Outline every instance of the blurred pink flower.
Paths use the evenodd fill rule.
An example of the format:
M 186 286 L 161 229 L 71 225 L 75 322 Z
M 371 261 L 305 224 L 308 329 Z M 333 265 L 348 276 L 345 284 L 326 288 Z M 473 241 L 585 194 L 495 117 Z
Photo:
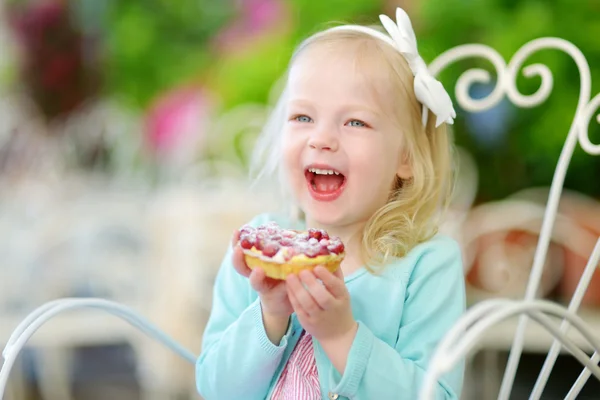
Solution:
M 211 104 L 209 97 L 203 90 L 195 87 L 183 87 L 167 93 L 158 99 L 151 107 L 146 118 L 147 143 L 154 155 L 163 160 L 173 160 L 183 158 L 178 161 L 186 162 L 191 158 L 197 157 L 202 150 L 209 120 Z
M 285 14 L 284 6 L 280 0 L 241 0 L 238 2 L 239 12 L 239 17 L 231 22 L 218 36 L 216 40 L 217 46 L 222 49 L 243 48 L 248 41 L 253 39 L 262 33 L 280 24 Z

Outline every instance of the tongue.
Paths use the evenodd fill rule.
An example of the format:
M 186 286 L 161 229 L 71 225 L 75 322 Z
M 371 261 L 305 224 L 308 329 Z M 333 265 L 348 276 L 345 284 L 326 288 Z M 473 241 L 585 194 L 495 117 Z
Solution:
M 327 175 L 315 174 L 313 180 L 316 191 L 325 193 L 328 192 L 333 192 L 337 190 L 342 185 L 344 178 L 342 175 Z

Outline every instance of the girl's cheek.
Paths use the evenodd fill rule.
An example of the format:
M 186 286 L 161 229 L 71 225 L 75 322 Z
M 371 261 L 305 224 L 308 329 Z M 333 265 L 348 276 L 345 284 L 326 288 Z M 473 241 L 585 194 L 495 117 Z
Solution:
M 284 144 L 284 146 L 282 150 L 283 164 L 285 165 L 286 169 L 289 169 L 294 164 L 295 160 L 294 161 L 295 156 L 295 152 L 293 148 Z
M 294 175 L 294 171 L 299 168 L 299 158 L 294 149 L 288 147 L 284 147 L 282 154 L 282 164 L 285 174 L 286 178 L 289 180 Z

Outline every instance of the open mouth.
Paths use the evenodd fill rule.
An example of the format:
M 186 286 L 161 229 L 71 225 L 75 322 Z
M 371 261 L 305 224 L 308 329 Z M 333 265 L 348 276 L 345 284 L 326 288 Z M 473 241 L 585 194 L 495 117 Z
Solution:
M 305 170 L 305 175 L 310 193 L 315 199 L 323 201 L 330 201 L 335 199 L 341 195 L 346 183 L 346 177 L 337 170 L 329 168 L 318 168 L 310 167 Z

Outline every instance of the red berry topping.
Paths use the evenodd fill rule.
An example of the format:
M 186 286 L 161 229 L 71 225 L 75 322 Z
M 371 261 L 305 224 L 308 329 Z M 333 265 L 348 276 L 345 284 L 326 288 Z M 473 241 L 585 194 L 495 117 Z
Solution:
M 265 238 L 258 238 L 257 236 L 257 239 L 254 245 L 256 248 L 257 249 L 262 251 L 264 248 L 268 243 L 267 239 Z
M 297 235 L 296 238 L 297 241 L 308 241 L 309 237 L 307 233 L 301 233 Z
M 326 246 L 320 246 L 317 255 L 329 255 L 330 253 L 330 252 Z
M 321 248 L 315 247 L 308 247 L 304 252 L 305 255 L 310 258 L 313 258 L 319 255 L 320 249 Z
M 268 235 L 264 232 L 258 231 L 256 234 L 256 239 L 259 240 L 263 240 L 267 239 Z
M 274 257 L 283 247 L 282 254 L 286 260 L 291 259 L 294 255 L 303 254 L 311 258 L 321 255 L 340 254 L 344 252 L 344 246 L 340 239 L 336 237 L 330 237 L 326 231 L 312 228 L 305 232 L 300 233 L 294 230 L 280 228 L 275 222 L 268 222 L 256 228 L 246 225 L 240 228 L 240 244 L 242 248 L 247 249 L 254 247 L 262 252 L 265 257 Z
M 249 234 L 253 232 L 254 230 L 255 229 L 248 225 L 244 225 L 240 230 L 240 234 L 242 235 L 245 234 Z
M 269 235 L 274 235 L 280 232 L 281 229 L 279 227 L 275 222 L 269 222 L 259 226 L 258 229 L 259 231 L 264 232 Z
M 320 240 L 322 236 L 322 232 L 320 230 L 311 228 L 311 229 L 308 230 L 308 235 L 310 238 L 314 238 L 318 240 Z
M 340 241 L 341 242 L 336 242 L 329 245 L 328 248 L 329 251 L 335 254 L 340 254 L 344 252 L 344 246 L 342 242 Z
M 280 245 L 276 242 L 271 241 L 267 243 L 266 243 L 262 249 L 262 254 L 268 257 L 272 257 L 276 255 L 280 248 Z
M 281 246 L 290 247 L 292 247 L 294 244 L 293 240 L 292 240 L 288 238 L 282 238 L 279 242 Z
M 251 241 L 249 237 L 245 237 L 240 240 L 240 244 L 243 249 L 250 249 L 253 247 L 253 243 Z

